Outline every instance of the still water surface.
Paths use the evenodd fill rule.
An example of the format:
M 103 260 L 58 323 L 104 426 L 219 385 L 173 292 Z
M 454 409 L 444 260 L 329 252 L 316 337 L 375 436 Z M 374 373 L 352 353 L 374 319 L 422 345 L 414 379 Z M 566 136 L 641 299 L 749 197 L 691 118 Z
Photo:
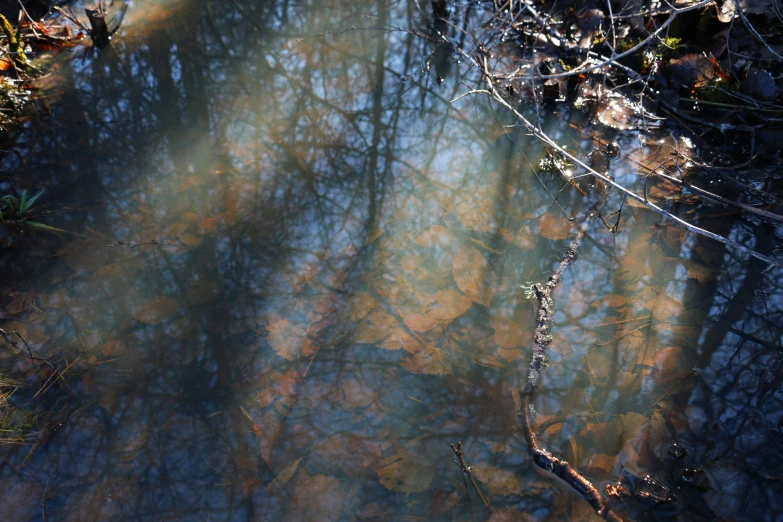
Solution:
M 546 151 L 480 94 L 449 102 L 468 90 L 461 80 L 476 77 L 461 58 L 428 40 L 427 12 L 413 2 L 346 5 L 328 2 L 259 2 L 135 1 L 112 48 L 63 56 L 50 121 L 22 133 L 16 157 L 4 166 L 3 182 L 35 191 L 46 186 L 47 222 L 73 234 L 29 238 L 5 254 L 3 329 L 20 331 L 35 352 L 69 369 L 44 403 L 60 412 L 56 431 L 44 421 L 32 428 L 26 444 L 4 448 L 0 511 L 2 520 L 469 520 L 483 517 L 479 498 L 467 492 L 449 444 L 462 441 L 468 463 L 495 509 L 493 520 L 597 520 L 588 505 L 529 461 L 515 416 L 525 379 L 534 305 L 518 286 L 550 275 L 578 226 L 567 216 L 585 217 L 584 199 L 572 190 L 554 199 L 564 182 L 538 168 Z M 577 263 L 568 270 L 556 297 L 554 340 L 536 403 L 542 443 L 600 484 L 623 475 L 652 476 L 673 491 L 674 500 L 656 497 L 655 487 L 628 479 L 641 493 L 637 508 L 654 518 L 772 520 L 783 508 L 779 473 L 782 447 L 780 389 L 781 290 L 775 272 L 667 224 L 647 210 L 625 204 L 615 236 L 593 219 Z M 589 154 L 629 185 L 640 182 L 639 165 L 658 165 L 674 149 L 696 152 L 681 136 L 662 131 L 616 133 L 579 110 L 555 109 L 542 124 L 552 136 L 586 158 Z M 723 219 L 723 233 L 770 252 L 773 233 Z M 488 13 L 462 5 L 456 25 L 478 24 Z M 11 351 L 3 366 L 29 372 L 41 366 Z M 597 150 L 614 138 L 622 144 L 623 156 L 612 159 Z M 31 454 L 41 432 L 51 435 Z

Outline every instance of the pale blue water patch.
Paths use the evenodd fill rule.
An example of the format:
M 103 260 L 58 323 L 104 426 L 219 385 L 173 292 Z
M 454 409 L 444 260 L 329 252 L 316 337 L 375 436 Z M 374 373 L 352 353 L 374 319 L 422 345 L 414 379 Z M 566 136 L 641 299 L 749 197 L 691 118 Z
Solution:
M 62 66 L 67 85 L 46 127 L 23 142 L 52 198 L 52 223 L 81 235 L 32 237 L 9 262 L 3 328 L 22 328 L 37 354 L 74 364 L 51 396 L 73 413 L 17 474 L 30 446 L 48 426 L 36 426 L 23 449 L 10 448 L 2 475 L 6 519 L 435 520 L 469 520 L 480 504 L 472 492 L 470 503 L 449 445 L 461 441 L 482 487 L 497 509 L 545 520 L 567 519 L 584 507 L 563 485 L 532 466 L 516 420 L 533 331 L 533 306 L 518 285 L 550 276 L 580 223 L 590 209 L 560 174 L 537 169 L 546 151 L 480 94 L 450 103 L 478 77 L 449 53 L 451 73 L 438 82 L 433 43 L 426 39 L 428 14 L 413 2 L 375 5 L 133 2 L 121 34 L 100 54 L 78 49 Z M 680 481 L 682 469 L 660 453 L 672 440 L 688 440 L 698 469 L 723 465 L 728 443 L 702 437 L 704 419 L 729 420 L 709 407 L 723 400 L 738 412 L 745 396 L 717 386 L 747 369 L 725 370 L 738 339 L 714 337 L 727 320 L 757 347 L 778 342 L 780 331 L 774 321 L 743 329 L 741 315 L 780 306 L 771 275 L 741 278 L 744 268 L 734 255 L 661 224 L 657 215 L 626 203 L 616 236 L 593 219 L 578 260 L 566 273 L 557 294 L 550 362 L 535 402 L 544 444 L 599 484 L 627 471 L 654 475 L 682 493 L 677 510 L 731 517 L 739 508 L 721 504 L 719 486 L 700 492 Z M 543 127 L 588 158 L 607 129 L 592 126 L 581 112 L 547 112 Z M 636 135 L 620 134 L 625 156 L 606 162 L 616 179 L 638 188 L 637 161 L 651 161 L 651 148 Z M 722 313 L 747 281 L 772 293 L 727 318 Z M 599 206 L 611 223 L 622 198 L 611 192 Z M 768 398 L 756 408 L 770 413 L 777 401 L 768 382 Z M 748 457 L 757 439 L 735 439 Z M 778 368 L 767 352 L 752 363 Z M 9 179 L 29 166 L 8 166 Z M 35 306 L 13 304 L 17 292 Z M 36 367 L 14 356 L 11 365 Z M 470 28 L 487 13 L 475 12 Z M 687 377 L 699 364 L 705 373 Z

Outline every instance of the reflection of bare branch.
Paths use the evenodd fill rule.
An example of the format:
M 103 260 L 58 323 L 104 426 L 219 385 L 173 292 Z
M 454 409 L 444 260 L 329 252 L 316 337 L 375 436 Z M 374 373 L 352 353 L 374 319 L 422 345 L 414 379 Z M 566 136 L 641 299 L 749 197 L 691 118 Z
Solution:
M 493 98 L 506 108 L 524 124 L 528 131 L 548 146 L 555 150 L 583 169 L 627 196 L 643 204 L 647 207 L 677 223 L 691 232 L 713 239 L 733 248 L 747 255 L 758 258 L 773 267 L 783 267 L 783 262 L 775 259 L 739 244 L 720 235 L 698 227 L 663 209 L 648 199 L 645 195 L 641 196 L 621 185 L 611 178 L 596 171 L 581 160 L 561 147 L 545 133 L 532 123 L 515 108 L 506 101 L 497 89 L 494 79 L 486 73 L 486 57 L 484 61 L 485 71 L 485 77 Z

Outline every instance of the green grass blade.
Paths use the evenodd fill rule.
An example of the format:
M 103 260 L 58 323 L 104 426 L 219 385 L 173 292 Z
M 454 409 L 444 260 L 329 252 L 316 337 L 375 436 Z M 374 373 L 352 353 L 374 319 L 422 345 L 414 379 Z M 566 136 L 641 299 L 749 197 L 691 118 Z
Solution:
M 24 212 L 30 209 L 37 199 L 42 195 L 44 191 L 42 189 L 40 192 L 28 200 L 27 201 L 27 205 L 25 209 L 20 211 Z M 23 195 L 26 196 L 26 190 Z
M 30 227 L 44 230 L 57 232 L 70 233 L 68 231 L 50 226 L 39 222 L 26 220 L 24 224 Z

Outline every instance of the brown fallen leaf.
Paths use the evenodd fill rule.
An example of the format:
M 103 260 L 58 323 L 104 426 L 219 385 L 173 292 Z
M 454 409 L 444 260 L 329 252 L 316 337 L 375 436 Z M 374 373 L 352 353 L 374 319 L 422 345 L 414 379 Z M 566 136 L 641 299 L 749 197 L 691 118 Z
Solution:
M 417 269 L 426 259 L 426 257 L 414 252 L 408 252 L 401 260 L 401 264 L 402 268 L 406 273 L 410 273 Z
M 516 232 L 512 232 L 510 229 L 502 228 L 498 231 L 500 236 L 509 243 L 513 244 L 522 249 L 528 250 L 535 246 L 535 234 L 530 230 L 528 226 L 523 226 Z
M 100 346 L 99 351 L 106 357 L 118 355 L 126 350 L 126 346 L 124 342 L 119 340 L 112 340 L 107 342 Z
M 498 191 L 485 187 L 479 189 L 468 198 L 458 204 L 455 209 L 457 217 L 465 228 L 482 232 L 489 232 L 493 230 L 496 224 L 496 196 Z
M 398 325 L 397 320 L 389 314 L 380 310 L 374 310 L 354 332 L 354 341 L 358 343 L 375 343 L 383 340 L 389 337 Z
M 432 318 L 428 317 L 416 312 L 411 312 L 402 317 L 407 327 L 416 332 L 423 333 L 429 331 L 439 324 L 439 322 Z
M 521 494 L 521 486 L 515 474 L 510 470 L 496 467 L 484 464 L 474 464 L 471 467 L 476 477 L 485 488 L 485 492 L 494 495 L 508 496 Z
M 444 247 L 448 245 L 451 239 L 451 235 L 448 229 L 440 225 L 437 224 L 430 227 L 423 232 L 416 238 L 415 243 L 420 246 L 430 248 L 438 246 Z
M 374 478 L 376 469 L 381 463 L 381 448 L 379 444 L 371 440 L 343 433 L 338 433 L 323 441 L 319 441 L 313 449 L 313 452 L 318 454 L 329 460 L 336 468 L 349 477 L 367 479 Z
M 524 345 L 528 342 L 530 335 L 530 312 L 525 313 L 521 311 L 507 309 L 496 310 L 491 320 L 491 323 L 495 331 L 493 338 L 494 344 L 502 348 L 509 349 L 513 349 L 519 346 Z
M 12 298 L 11 302 L 6 305 L 5 308 L 6 313 L 13 315 L 19 314 L 32 306 L 35 296 L 31 294 L 20 292 L 15 292 L 11 294 Z
M 179 235 L 178 240 L 184 245 L 193 248 L 198 247 L 203 242 L 203 238 L 189 232 L 184 233 Z
M 104 264 L 109 263 L 105 254 L 109 251 L 109 242 L 99 239 L 91 238 L 84 240 L 79 240 L 75 241 L 63 249 L 57 252 L 57 256 L 61 258 L 68 268 L 78 273 L 86 273 L 95 271 Z
M 347 378 L 342 381 L 342 386 L 344 397 L 341 402 L 347 409 L 362 408 L 366 408 L 378 400 L 378 392 L 367 382 L 362 382 L 353 378 Z
M 267 327 L 269 334 L 268 338 L 270 344 L 275 352 L 282 357 L 288 360 L 294 360 L 300 352 L 306 332 L 304 329 L 294 325 L 287 320 L 271 313 L 268 318 L 269 324 Z
M 199 224 L 198 229 L 198 233 L 204 235 L 210 234 L 214 233 L 217 229 L 218 221 L 217 223 L 217 218 L 214 217 L 210 218 L 204 218 Z
M 377 240 L 383 233 L 383 229 L 377 229 L 370 233 L 370 234 L 367 239 L 367 244 L 371 244 Z
M 53 308 L 57 309 L 65 307 L 67 302 L 67 295 L 63 289 L 59 289 L 49 294 L 42 294 L 38 296 L 41 303 L 41 308 Z
M 179 313 L 179 303 L 173 299 L 162 297 L 157 297 L 141 303 L 136 309 L 133 315 L 135 319 L 145 324 L 154 325 L 162 323 L 171 319 Z
M 274 493 L 284 486 L 294 475 L 303 457 L 299 457 L 292 462 L 281 471 L 272 481 L 267 487 L 268 492 Z
M 350 313 L 349 318 L 350 322 L 357 322 L 366 317 L 377 307 L 378 303 L 368 292 L 361 292 L 353 295 L 349 298 L 350 308 Z
M 644 308 L 650 311 L 656 319 L 666 321 L 675 319 L 684 311 L 684 305 L 679 301 L 664 294 L 661 294 L 656 297 L 648 301 L 644 304 Z
M 488 266 L 488 262 L 481 252 L 475 248 L 470 246 L 463 246 L 455 255 L 453 261 L 453 275 L 457 285 L 463 293 L 474 301 L 483 304 L 488 304 L 491 298 L 484 282 L 486 271 Z
M 459 317 L 469 310 L 473 303 L 471 299 L 456 291 L 452 290 L 442 290 L 437 292 L 433 297 L 436 305 L 430 308 L 426 311 L 426 315 L 431 318 L 441 321 L 450 321 Z
M 595 453 L 590 455 L 586 467 L 591 468 L 597 468 L 607 473 L 614 473 L 614 469 L 617 461 L 617 457 L 608 455 L 603 453 Z
M 184 223 L 190 225 L 198 223 L 200 220 L 199 216 L 196 213 L 192 212 L 186 212 L 181 216 L 180 220 Z
M 700 284 L 708 284 L 717 280 L 718 275 L 720 275 L 720 271 L 708 268 L 708 267 L 694 263 L 689 266 L 687 270 L 687 274 L 688 278 L 697 280 Z
M 599 310 L 606 306 L 612 308 L 617 309 L 625 307 L 628 303 L 628 299 L 623 296 L 615 294 L 611 294 L 604 297 L 600 300 L 593 302 L 591 306 Z
M 571 223 L 563 217 L 555 215 L 551 212 L 547 212 L 538 220 L 539 232 L 544 238 L 551 240 L 564 240 L 569 238 L 573 235 L 571 229 Z
M 449 494 L 445 499 L 442 499 L 437 507 L 438 511 L 442 514 L 446 513 L 456 506 L 463 498 L 463 492 L 457 489 Z
M 300 472 L 293 493 L 288 503 L 288 510 L 283 518 L 283 522 L 322 522 L 342 520 L 341 514 L 350 513 L 353 508 L 352 489 L 341 483 L 339 479 L 321 474 L 311 475 Z
M 427 460 L 426 456 L 400 447 L 389 457 L 382 460 L 377 471 L 380 483 L 389 490 L 407 493 L 417 493 L 427 490 L 435 475 L 435 468 Z
M 421 350 L 421 343 L 406 332 L 403 328 L 398 326 L 397 328 L 393 329 L 391 333 L 380 345 L 382 347 L 389 350 L 396 350 L 403 349 L 411 353 L 415 353 Z
M 421 345 L 421 349 L 410 358 L 400 363 L 401 367 L 411 372 L 429 375 L 443 375 L 451 372 L 451 361 L 442 350 L 427 346 Z
M 190 304 L 195 306 L 202 305 L 212 302 L 220 298 L 223 292 L 221 286 L 216 283 L 207 281 L 196 286 L 188 292 L 187 297 Z

